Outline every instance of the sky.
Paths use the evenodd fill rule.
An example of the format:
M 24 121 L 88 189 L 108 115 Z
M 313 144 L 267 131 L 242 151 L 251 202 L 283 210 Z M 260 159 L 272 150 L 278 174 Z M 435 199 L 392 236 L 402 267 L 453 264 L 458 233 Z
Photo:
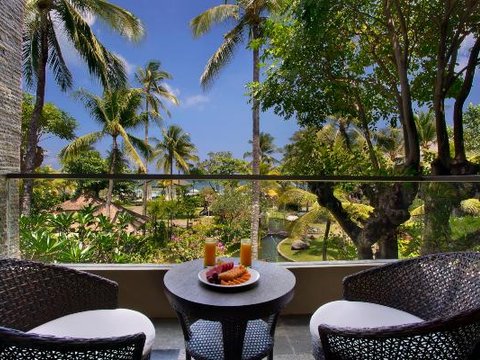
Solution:
M 146 32 L 145 37 L 139 43 L 130 43 L 125 39 L 108 29 L 98 18 L 87 18 L 95 33 L 106 47 L 124 60 L 133 87 L 139 86 L 134 80 L 135 71 L 151 60 L 160 60 L 163 69 L 172 74 L 173 79 L 168 81 L 167 85 L 181 101 L 179 106 L 170 106 L 171 118 L 165 117 L 164 126 L 174 124 L 179 125 L 185 132 L 189 133 L 201 159 L 206 159 L 209 152 L 231 151 L 235 157 L 241 158 L 245 152 L 251 151 L 249 142 L 252 131 L 251 107 L 246 96 L 246 84 L 252 79 L 252 54 L 241 44 L 234 59 L 222 72 L 208 92 L 204 92 L 200 86 L 199 79 L 208 60 L 221 43 L 228 26 L 214 27 L 211 32 L 200 38 L 194 40 L 189 27 L 190 20 L 207 9 L 220 3 L 220 0 L 112 0 L 112 2 L 132 12 L 143 22 Z M 52 102 L 76 118 L 79 123 L 77 135 L 82 135 L 99 129 L 98 125 L 92 121 L 81 103 L 73 98 L 71 92 L 62 93 L 49 75 L 47 81 L 46 100 Z M 64 55 L 74 78 L 74 90 L 82 88 L 101 96 L 102 89 L 98 82 L 89 75 L 86 68 L 71 46 L 61 38 Z M 298 127 L 294 120 L 286 121 L 269 112 L 261 114 L 261 131 L 274 135 L 276 146 L 284 146 Z M 68 143 L 52 137 L 44 140 L 41 145 L 48 150 L 44 163 L 59 169 L 57 154 Z M 150 129 L 150 135 L 161 138 L 159 127 Z M 104 153 L 110 141 L 104 141 L 96 147 Z M 136 134 L 142 138 L 143 130 L 139 129 Z
M 89 17 L 88 20 L 95 33 L 105 46 L 124 60 L 130 78 L 131 86 L 139 86 L 134 80 L 134 75 L 137 68 L 142 67 L 150 60 L 159 60 L 162 64 L 162 68 L 174 76 L 166 84 L 180 100 L 180 106 L 170 106 L 171 118 L 165 117 L 164 126 L 176 124 L 189 133 L 201 159 L 206 159 L 209 152 L 230 151 L 236 158 L 242 158 L 244 153 L 251 150 L 250 140 L 252 135 L 251 107 L 248 101 L 246 85 L 252 79 L 252 54 L 245 48 L 246 44 L 239 46 L 232 62 L 227 65 L 208 92 L 202 91 L 199 80 L 205 65 L 210 57 L 222 42 L 223 34 L 231 27 L 227 25 L 214 27 L 211 32 L 198 39 L 193 38 L 189 25 L 190 20 L 207 9 L 224 2 L 220 0 L 110 0 L 114 3 L 132 12 L 143 22 L 146 32 L 145 36 L 139 43 L 131 43 L 109 29 L 97 18 Z M 62 93 L 54 82 L 50 74 L 47 81 L 46 98 L 77 119 L 79 126 L 77 132 L 78 136 L 100 129 L 91 119 L 81 103 L 72 97 L 72 92 Z M 65 59 L 74 76 L 74 91 L 83 88 L 101 96 L 102 89 L 97 80 L 90 76 L 85 66 L 70 44 L 59 33 Z M 284 120 L 271 112 L 261 113 L 261 131 L 270 133 L 275 139 L 275 144 L 281 147 L 288 143 L 290 138 L 299 127 L 294 120 Z M 44 164 L 59 168 L 57 154 L 68 143 L 51 137 L 43 140 L 41 144 L 47 151 Z M 478 73 L 467 102 L 480 103 L 480 90 L 479 77 Z M 106 139 L 96 146 L 103 154 L 110 145 L 110 141 Z M 459 58 L 459 67 L 466 63 L 468 52 L 462 51 Z M 157 126 L 150 129 L 150 135 L 160 138 L 162 133 Z M 447 118 L 451 118 L 452 107 L 451 102 L 447 102 Z M 470 48 L 474 39 L 466 39 L 464 49 Z M 144 130 L 140 129 L 135 134 L 142 138 Z M 149 172 L 162 172 L 151 167 Z

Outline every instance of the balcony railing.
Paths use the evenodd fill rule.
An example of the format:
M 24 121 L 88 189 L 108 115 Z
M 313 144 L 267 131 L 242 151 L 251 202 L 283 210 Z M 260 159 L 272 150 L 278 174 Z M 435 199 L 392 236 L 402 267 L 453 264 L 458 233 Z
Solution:
M 362 257 L 359 243 L 367 241 L 367 253 L 371 249 L 373 258 L 416 256 L 421 252 L 480 249 L 480 203 L 478 199 L 480 176 L 333 176 L 217 175 L 107 174 L 9 174 L 4 177 L 4 192 L 8 200 L 12 192 L 18 192 L 20 180 L 31 179 L 36 183 L 37 209 L 31 215 L 20 219 L 20 248 L 15 250 L 15 241 L 10 243 L 10 252 L 21 252 L 22 256 L 46 261 L 94 263 L 169 263 L 188 260 L 202 255 L 202 240 L 206 237 L 218 237 L 220 255 L 226 256 L 235 255 L 241 238 L 250 236 L 249 209 L 251 202 L 249 183 L 258 179 L 261 185 L 261 208 L 259 258 L 270 261 L 299 263 L 339 260 L 355 260 Z M 111 210 L 105 208 L 105 189 L 94 201 L 85 199 L 64 204 L 59 200 L 75 199 L 71 185 L 88 187 L 85 182 L 105 182 L 109 180 L 130 185 L 127 190 L 117 189 Z M 11 225 L 20 218 L 17 203 L 10 200 L 4 217 Z M 150 185 L 147 217 L 142 216 L 142 188 L 145 181 Z M 87 205 L 92 201 L 88 210 L 76 215 L 81 205 Z M 317 195 L 323 200 L 322 207 L 318 206 Z M 125 198 L 127 192 L 135 194 L 133 198 Z M 328 203 L 328 199 L 338 201 L 337 205 Z M 367 232 L 379 237 L 369 239 Z M 392 233 L 385 237 L 382 231 Z M 123 212 L 129 216 L 119 216 Z M 393 251 L 391 243 L 394 237 Z

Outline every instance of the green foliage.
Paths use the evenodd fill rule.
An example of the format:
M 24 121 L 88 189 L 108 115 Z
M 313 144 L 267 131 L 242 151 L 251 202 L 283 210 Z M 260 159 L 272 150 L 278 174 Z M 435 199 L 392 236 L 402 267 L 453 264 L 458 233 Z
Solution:
M 471 155 L 480 155 L 480 145 L 478 140 L 480 137 L 480 105 L 469 104 L 467 109 L 464 114 L 463 118 L 464 126 L 464 139 L 466 151 L 471 153 Z
M 155 262 L 159 260 L 161 256 L 152 238 L 133 234 L 124 230 L 132 219 L 128 213 L 120 213 L 114 223 L 103 215 L 94 216 L 95 207 L 86 207 L 81 211 L 74 213 L 61 213 L 57 214 L 45 213 L 28 216 L 22 216 L 20 220 L 20 245 L 23 258 L 49 262 L 62 262 L 126 263 Z
M 211 210 L 219 226 L 219 236 L 222 241 L 227 244 L 238 242 L 242 238 L 248 237 L 250 233 L 251 211 L 251 197 L 250 193 L 241 188 L 233 188 L 227 187 L 222 194 L 218 194 L 211 206 Z
M 60 109 L 54 104 L 48 101 L 44 106 L 39 119 L 38 128 L 37 144 L 46 136 L 53 136 L 63 140 L 73 140 L 75 137 L 75 131 L 78 126 L 78 122 L 66 112 Z M 22 161 L 23 163 L 27 147 L 30 122 L 34 109 L 34 97 L 27 93 L 23 93 L 22 110 L 22 118 L 21 129 L 22 139 L 20 152 L 21 152 Z M 41 146 L 37 146 L 35 165 L 37 167 L 41 166 L 43 161 L 44 150 Z
M 73 191 L 69 181 L 61 179 L 35 179 L 32 197 L 32 211 L 37 213 L 43 210 L 48 210 L 68 199 Z M 44 166 L 36 169 L 36 173 L 50 174 L 55 173 L 54 169 L 48 166 Z
M 204 246 L 205 238 L 215 236 L 213 235 L 218 235 L 219 231 L 218 227 L 210 225 L 205 225 L 199 224 L 188 229 L 176 228 L 175 233 L 167 244 L 166 248 L 169 250 L 165 252 L 165 257 L 169 262 L 176 263 L 187 261 L 203 257 Z M 227 256 L 230 254 L 227 251 L 225 243 L 219 241 L 217 245 L 217 256 Z
M 41 115 L 39 124 L 39 138 L 45 135 L 52 135 L 64 140 L 73 140 L 75 137 L 75 131 L 78 126 L 77 120 L 51 102 L 47 102 L 44 106 Z M 26 137 L 30 119 L 34 109 L 34 98 L 31 94 L 25 93 L 23 95 L 22 110 L 22 132 L 23 136 L 22 147 L 25 148 L 27 139 Z
M 306 175 L 351 175 L 370 174 L 372 164 L 361 147 L 348 147 L 344 139 L 337 134 L 332 134 L 332 128 L 326 127 L 321 130 L 316 131 L 313 127 L 297 132 L 292 139 L 294 141 L 285 147 L 283 170 L 285 174 Z
M 89 150 L 78 153 L 78 155 L 71 159 L 64 161 L 63 166 L 63 171 L 72 174 L 104 174 L 108 173 L 108 164 L 98 151 L 94 150 Z M 83 193 L 91 193 L 98 197 L 100 191 L 108 186 L 108 181 L 104 180 L 83 180 L 76 180 L 76 195 Z
M 241 159 L 234 158 L 231 152 L 227 151 L 228 152 L 210 152 L 207 154 L 208 158 L 199 164 L 199 168 L 202 173 L 216 175 L 248 174 L 249 170 L 248 162 Z

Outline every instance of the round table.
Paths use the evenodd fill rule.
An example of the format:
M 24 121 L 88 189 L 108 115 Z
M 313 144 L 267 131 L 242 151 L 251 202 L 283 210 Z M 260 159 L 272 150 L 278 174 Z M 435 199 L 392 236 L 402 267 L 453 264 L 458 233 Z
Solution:
M 173 266 L 166 274 L 164 278 L 165 292 L 170 303 L 178 315 L 184 334 L 188 360 L 192 355 L 196 360 L 207 359 L 226 359 L 230 360 L 243 359 L 260 359 L 266 356 L 273 357 L 273 339 L 276 322 L 280 310 L 293 298 L 295 282 L 295 277 L 289 270 L 275 264 L 258 261 L 253 261 L 252 268 L 259 272 L 260 278 L 256 283 L 246 289 L 240 291 L 228 292 L 213 288 L 200 282 L 197 275 L 203 268 L 203 258 Z M 239 259 L 230 259 L 237 263 Z

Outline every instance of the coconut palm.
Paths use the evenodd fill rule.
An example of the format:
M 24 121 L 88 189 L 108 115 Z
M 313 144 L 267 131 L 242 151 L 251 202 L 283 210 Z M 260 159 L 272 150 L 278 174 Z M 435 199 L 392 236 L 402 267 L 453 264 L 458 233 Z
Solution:
M 210 31 L 213 25 L 229 20 L 235 20 L 233 28 L 224 35 L 224 41 L 208 61 L 200 80 L 204 90 L 212 85 L 219 73 L 232 58 L 235 50 L 246 36 L 252 49 L 253 61 L 253 82 L 258 83 L 260 79 L 259 69 L 260 57 L 260 52 L 258 41 L 262 36 L 262 30 L 266 13 L 279 11 L 283 4 L 284 0 L 237 0 L 236 4 L 229 4 L 225 3 L 211 8 L 194 18 L 190 24 L 195 37 L 199 37 Z M 252 173 L 257 176 L 260 172 L 260 105 L 259 100 L 252 96 L 252 120 L 253 124 L 252 139 Z M 251 232 L 252 244 L 252 252 L 255 259 L 258 255 L 258 238 L 260 207 L 260 185 L 258 181 L 252 181 L 252 228 Z
M 167 79 L 172 79 L 172 76 L 168 72 L 161 70 L 161 64 L 157 61 L 151 61 L 146 64 L 145 68 L 139 68 L 136 73 L 135 77 L 137 82 L 141 84 L 144 98 L 145 136 L 145 143 L 148 147 L 149 133 L 149 126 L 150 120 L 154 120 L 160 127 L 160 122 L 162 119 L 160 112 L 161 109 L 168 117 L 170 113 L 168 109 L 162 101 L 163 98 L 178 106 L 178 99 L 162 82 Z M 148 187 L 147 181 L 145 181 L 143 191 L 143 215 L 146 215 L 147 209 Z M 148 167 L 149 159 L 145 157 L 145 167 L 147 173 L 148 171 Z
M 110 136 L 112 140 L 109 172 L 112 175 L 115 171 L 115 167 L 118 162 L 118 154 L 122 149 L 141 171 L 145 173 L 145 167 L 137 149 L 141 150 L 142 154 L 148 154 L 148 149 L 143 141 L 128 133 L 127 130 L 137 127 L 142 121 L 142 117 L 137 114 L 142 102 L 142 91 L 139 89 L 129 89 L 123 88 L 114 90 L 106 90 L 101 97 L 95 95 L 84 90 L 77 91 L 76 95 L 82 102 L 94 120 L 102 127 L 100 131 L 93 132 L 82 136 L 76 139 L 61 151 L 61 157 L 65 160 L 70 160 L 76 156 L 82 151 L 89 148 L 94 144 L 106 136 Z M 107 196 L 107 210 L 109 213 L 112 196 L 113 188 L 113 180 L 110 178 Z M 123 148 L 120 147 L 118 141 L 119 136 L 123 141 Z
M 279 162 L 273 155 L 278 152 L 279 152 L 279 148 L 274 144 L 274 138 L 270 133 L 260 132 L 259 138 L 260 156 L 260 164 L 266 164 L 269 168 L 279 163 Z M 243 158 L 252 157 L 252 152 L 246 152 Z M 253 144 L 253 140 L 249 140 L 249 144 Z
M 178 171 L 182 171 L 187 174 L 192 166 L 191 161 L 198 161 L 199 159 L 196 153 L 196 147 L 191 141 L 190 135 L 182 130 L 179 126 L 171 125 L 166 129 L 162 129 L 163 139 L 156 145 L 156 153 L 159 157 L 157 164 L 157 169 L 163 169 L 164 173 L 173 174 L 174 165 Z M 170 187 L 170 200 L 173 196 L 172 187 Z
M 432 144 L 436 139 L 435 115 L 433 111 L 429 110 L 427 113 L 422 111 L 414 115 L 414 120 L 417 128 L 419 139 L 420 145 L 423 153 L 425 154 L 429 149 Z
M 45 100 L 46 75 L 48 66 L 61 90 L 66 91 L 72 87 L 72 75 L 64 59 L 59 34 L 65 36 L 68 41 L 87 65 L 89 72 L 100 80 L 103 86 L 107 88 L 125 84 L 127 78 L 123 62 L 116 56 L 107 50 L 94 34 L 85 17 L 91 15 L 101 18 L 111 29 L 130 40 L 136 41 L 143 36 L 143 27 L 140 21 L 132 14 L 126 10 L 105 0 L 26 0 L 23 42 L 23 73 L 25 84 L 31 87 L 36 86 L 35 106 L 30 120 L 27 147 L 25 157 L 25 172 L 33 172 L 38 135 L 38 126 Z M 30 210 L 32 187 L 32 181 L 25 181 L 22 205 L 24 213 L 28 214 Z

